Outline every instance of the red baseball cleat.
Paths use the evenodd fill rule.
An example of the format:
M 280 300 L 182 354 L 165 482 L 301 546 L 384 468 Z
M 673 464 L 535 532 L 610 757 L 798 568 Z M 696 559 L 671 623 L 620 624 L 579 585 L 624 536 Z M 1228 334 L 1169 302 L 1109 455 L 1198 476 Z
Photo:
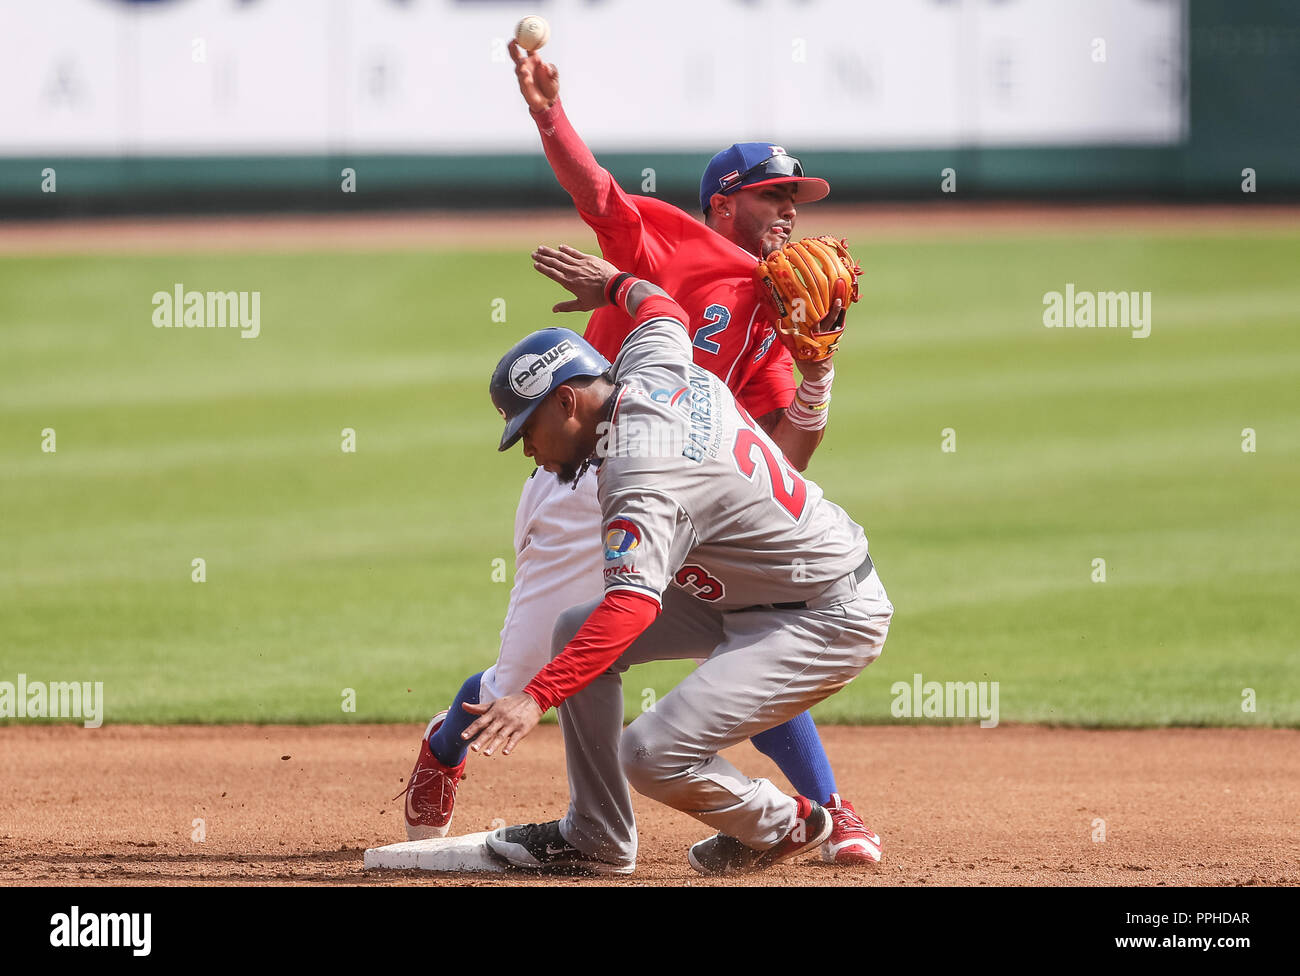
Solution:
M 825 807 L 831 817 L 833 826 L 830 836 L 821 847 L 822 861 L 841 865 L 878 863 L 882 856 L 881 838 L 866 827 L 850 802 L 843 801 L 838 793 L 833 793 Z
M 465 760 L 453 768 L 443 765 L 432 753 L 428 743 L 429 737 L 441 724 L 448 713 L 444 709 L 430 721 L 422 740 L 419 754 L 405 789 L 405 821 L 408 840 L 422 840 L 443 837 L 448 833 L 453 817 L 456 789 L 465 769 Z

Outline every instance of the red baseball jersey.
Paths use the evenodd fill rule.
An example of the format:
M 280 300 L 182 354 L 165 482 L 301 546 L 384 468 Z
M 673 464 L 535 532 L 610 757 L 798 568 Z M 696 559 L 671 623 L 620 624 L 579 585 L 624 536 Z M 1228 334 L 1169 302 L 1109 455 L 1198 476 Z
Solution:
M 686 311 L 695 362 L 722 379 L 742 406 L 755 418 L 789 406 L 794 396 L 793 359 L 779 340 L 759 301 L 752 275 L 758 259 L 685 212 L 656 198 L 626 194 L 578 138 L 557 102 L 550 110 L 532 114 L 541 134 L 544 148 L 560 182 L 569 191 L 582 218 L 595 231 L 604 257 L 621 269 L 661 286 Z M 584 337 L 612 363 L 634 323 L 620 310 L 609 305 L 592 313 Z
M 583 219 L 596 231 L 603 255 L 614 264 L 662 287 L 689 315 L 688 330 L 692 340 L 694 361 L 722 379 L 743 406 L 756 418 L 791 404 L 794 390 L 791 355 L 778 340 L 758 301 L 753 279 L 755 257 L 672 205 L 653 198 L 628 196 L 618 189 L 619 207 L 615 213 L 599 217 L 583 212 Z M 614 361 L 633 323 L 620 309 L 609 306 L 594 311 L 584 336 L 609 360 Z

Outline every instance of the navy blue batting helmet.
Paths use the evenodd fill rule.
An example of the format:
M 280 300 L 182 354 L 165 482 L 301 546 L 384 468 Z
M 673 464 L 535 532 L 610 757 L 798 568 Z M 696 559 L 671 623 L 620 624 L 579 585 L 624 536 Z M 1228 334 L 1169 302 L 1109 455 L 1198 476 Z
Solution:
M 535 332 L 524 338 L 502 357 L 493 373 L 490 384 L 490 393 L 493 403 L 507 423 L 498 450 L 506 452 L 519 438 L 521 428 L 538 405 L 560 385 L 576 377 L 600 376 L 610 368 L 610 363 L 582 337 L 569 329 L 554 327 Z

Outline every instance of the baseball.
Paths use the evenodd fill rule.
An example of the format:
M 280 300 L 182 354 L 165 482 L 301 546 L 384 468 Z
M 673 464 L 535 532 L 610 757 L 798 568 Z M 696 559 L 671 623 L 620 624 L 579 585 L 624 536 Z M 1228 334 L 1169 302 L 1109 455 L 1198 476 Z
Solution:
M 515 40 L 521 48 L 529 52 L 539 49 L 549 40 L 550 31 L 548 23 L 543 17 L 533 15 L 525 17 L 518 23 L 515 33 Z

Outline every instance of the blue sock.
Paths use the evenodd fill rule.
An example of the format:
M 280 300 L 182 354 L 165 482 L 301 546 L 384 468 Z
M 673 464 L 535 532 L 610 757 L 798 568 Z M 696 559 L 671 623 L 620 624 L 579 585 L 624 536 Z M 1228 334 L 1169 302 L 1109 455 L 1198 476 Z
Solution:
M 798 793 L 822 805 L 829 801 L 831 793 L 838 792 L 831 766 L 810 713 L 805 712 L 783 724 L 753 736 L 751 741 L 758 750 L 773 760 Z
M 469 743 L 461 738 L 461 734 L 477 717 L 461 708 L 464 703 L 479 704 L 482 671 L 467 679 L 455 697 L 443 723 L 430 737 L 429 742 L 432 753 L 445 766 L 454 767 L 460 764 L 467 755 Z

